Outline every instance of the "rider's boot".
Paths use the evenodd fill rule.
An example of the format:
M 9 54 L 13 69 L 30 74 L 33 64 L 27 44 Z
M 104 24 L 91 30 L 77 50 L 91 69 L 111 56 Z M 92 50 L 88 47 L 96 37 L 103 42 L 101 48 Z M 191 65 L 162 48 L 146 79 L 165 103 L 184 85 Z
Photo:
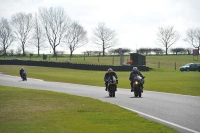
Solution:
M 105 87 L 106 85 L 105 91 L 107 91 L 107 83 L 105 81 Z
M 131 88 L 131 92 L 134 92 L 134 88 Z
M 134 92 L 134 86 L 132 81 L 131 84 L 131 92 Z
M 141 92 L 143 92 L 143 87 L 144 89 L 143 85 L 143 83 L 141 87 Z

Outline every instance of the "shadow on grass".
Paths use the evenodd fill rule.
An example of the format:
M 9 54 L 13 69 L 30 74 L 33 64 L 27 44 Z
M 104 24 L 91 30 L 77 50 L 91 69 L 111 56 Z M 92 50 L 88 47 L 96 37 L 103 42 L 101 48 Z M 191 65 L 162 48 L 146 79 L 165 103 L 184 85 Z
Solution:
M 149 71 L 155 71 L 155 69 L 153 68 L 149 68 Z

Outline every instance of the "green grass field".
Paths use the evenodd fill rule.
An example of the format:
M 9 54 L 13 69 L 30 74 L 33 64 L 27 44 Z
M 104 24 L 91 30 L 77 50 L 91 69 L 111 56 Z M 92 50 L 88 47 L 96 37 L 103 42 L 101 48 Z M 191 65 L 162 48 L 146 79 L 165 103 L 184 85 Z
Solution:
M 29 133 L 42 132 L 46 133 L 53 132 L 68 132 L 85 133 L 90 132 L 94 133 L 107 132 L 127 132 L 159 132 L 167 133 L 170 132 L 176 132 L 169 128 L 159 124 L 141 118 L 136 114 L 111 104 L 92 99 L 69 95 L 65 94 L 46 91 L 40 91 L 34 90 L 0 86 L 0 132 L 18 133 L 25 132 Z M 194 60 L 192 56 L 185 55 L 177 56 L 173 56 L 147 56 L 147 66 L 151 67 L 150 71 L 142 72 L 145 77 L 144 94 L 146 90 L 171 93 L 198 96 L 200 96 L 200 72 L 180 72 L 178 69 L 180 66 L 190 62 L 200 63 L 200 61 Z M 60 68 L 39 67 L 31 66 L 23 66 L 27 72 L 29 78 L 36 78 L 51 81 L 100 86 L 104 86 L 103 78 L 106 71 L 91 71 Z M 0 72 L 11 75 L 19 76 L 19 71 L 22 66 L 18 65 L 0 65 Z M 130 72 L 117 72 L 119 79 L 119 83 L 118 88 L 130 89 L 130 83 L 128 79 Z M 108 64 L 112 61 L 113 57 L 106 56 L 97 61 L 97 57 L 88 58 L 88 63 L 95 64 Z M 78 56 L 71 59 L 71 62 L 84 63 L 82 56 Z M 63 58 L 64 62 L 67 58 Z M 160 66 L 158 66 L 158 62 L 160 62 Z M 176 71 L 175 68 L 175 61 L 176 63 Z M 126 56 L 127 59 L 130 56 Z M 117 60 L 114 62 L 117 64 Z M 117 59 L 117 57 L 113 58 Z
M 168 68 L 172 70 L 175 70 L 175 62 L 176 64 L 177 69 L 181 66 L 187 63 L 191 62 L 198 63 L 200 64 L 200 55 L 199 57 L 191 55 L 166 55 L 168 56 L 162 55 L 150 55 L 146 56 L 146 65 L 150 67 L 155 69 L 158 68 L 159 61 L 160 63 L 160 68 L 164 68 L 162 67 Z M 101 56 L 99 57 L 94 55 L 92 56 L 86 56 L 79 54 L 81 55 L 73 55 L 72 59 L 71 57 L 70 59 L 69 55 L 65 55 L 57 57 L 57 58 L 50 55 L 46 56 L 48 57 L 46 61 L 64 62 L 69 61 L 70 61 L 73 63 L 95 64 L 108 65 L 120 65 L 120 57 L 119 55 L 115 55 Z M 7 60 L 14 59 L 12 58 L 17 58 L 20 60 L 27 60 L 44 61 L 42 57 L 43 57 L 42 55 L 38 57 L 37 55 L 33 55 L 31 58 L 31 60 L 29 56 L 22 57 L 24 56 L 18 56 L 20 57 L 14 56 L 5 56 L 5 58 L 2 56 L 0 56 L 0 60 L 6 59 Z M 130 55 L 125 55 L 124 58 L 124 63 L 127 63 L 130 59 Z M 49 59 L 50 56 L 50 60 Z
M 0 132 L 3 133 L 131 133 L 135 132 L 140 133 L 175 133 L 176 131 L 166 126 L 145 119 L 134 113 L 127 110 L 111 104 L 90 98 L 83 97 L 48 91 L 14 88 L 16 87 L 10 87 L 0 86 Z

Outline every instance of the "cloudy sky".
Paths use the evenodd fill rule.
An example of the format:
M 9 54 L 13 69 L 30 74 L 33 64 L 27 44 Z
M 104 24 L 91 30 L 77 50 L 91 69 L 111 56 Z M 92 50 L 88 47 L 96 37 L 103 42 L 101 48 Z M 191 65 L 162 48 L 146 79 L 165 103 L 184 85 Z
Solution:
M 33 13 L 38 12 L 38 7 L 60 7 L 64 8 L 70 18 L 77 21 L 87 30 L 88 34 L 88 38 L 90 39 L 92 34 L 92 30 L 96 27 L 99 22 L 104 22 L 109 29 L 115 30 L 118 35 L 119 40 L 117 48 L 129 48 L 134 50 L 140 48 L 150 48 L 161 47 L 155 43 L 157 38 L 156 34 L 158 31 L 158 27 L 173 26 L 175 30 L 181 34 L 181 37 L 177 43 L 173 45 L 173 48 L 180 47 L 186 48 L 191 47 L 188 43 L 183 41 L 185 37 L 185 33 L 188 28 L 200 28 L 200 0 L 0 0 L 0 16 L 5 18 L 10 19 L 13 14 L 20 12 Z M 87 45 L 76 50 L 75 53 L 79 53 L 88 50 L 102 50 L 92 45 L 91 41 Z M 70 51 L 66 48 L 67 54 Z

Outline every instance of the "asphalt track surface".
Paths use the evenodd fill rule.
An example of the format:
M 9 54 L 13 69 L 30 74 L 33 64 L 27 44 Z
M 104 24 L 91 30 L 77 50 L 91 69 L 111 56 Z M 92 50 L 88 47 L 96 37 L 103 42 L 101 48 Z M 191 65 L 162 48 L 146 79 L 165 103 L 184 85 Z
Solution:
M 137 113 L 141 116 L 146 118 L 163 124 L 171 127 L 180 132 L 185 133 L 200 133 L 200 97 L 182 95 L 165 93 L 156 92 L 148 91 L 144 91 L 141 98 L 135 98 L 133 93 L 129 91 L 131 90 L 119 88 L 116 93 L 116 97 L 109 97 L 107 92 L 106 92 L 104 87 L 81 85 L 65 83 L 55 82 L 49 82 L 37 79 L 28 78 L 28 81 L 23 81 L 19 78 L 21 77 L 5 75 L 0 73 L 0 85 L 7 86 L 12 86 L 16 87 L 43 90 L 48 90 L 57 92 L 61 92 L 80 96 L 89 97 L 114 104 L 132 111 Z

